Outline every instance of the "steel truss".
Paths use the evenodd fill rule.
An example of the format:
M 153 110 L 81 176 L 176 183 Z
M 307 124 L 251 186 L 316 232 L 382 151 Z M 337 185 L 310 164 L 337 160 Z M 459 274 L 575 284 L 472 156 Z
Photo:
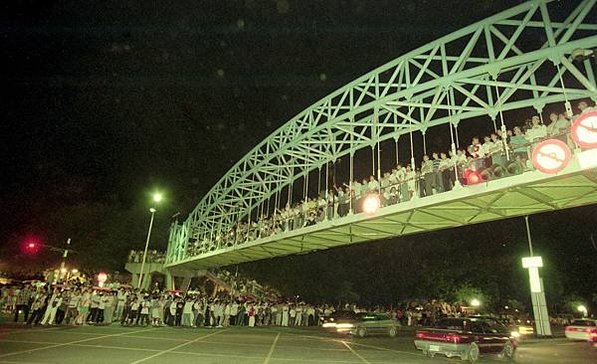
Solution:
M 213 235 L 232 229 L 240 221 L 248 218 L 267 201 L 276 198 L 297 180 L 345 155 L 351 155 L 363 148 L 374 148 L 377 143 L 387 140 L 398 140 L 400 136 L 416 131 L 424 134 L 430 127 L 451 124 L 456 128 L 462 120 L 487 116 L 495 120 L 501 112 L 531 107 L 540 112 L 548 103 L 564 102 L 570 111 L 570 100 L 589 98 L 597 101 L 597 91 L 593 65 L 589 59 L 574 63 L 569 55 L 576 49 L 592 49 L 597 47 L 597 22 L 587 16 L 595 10 L 596 0 L 583 0 L 561 19 L 555 16 L 558 2 L 547 0 L 536 0 L 527 2 L 450 34 L 410 52 L 364 75 L 307 108 L 270 135 L 230 169 L 199 203 L 183 223 L 173 225 L 170 234 L 167 263 L 171 265 L 183 260 L 190 240 L 213 239 Z

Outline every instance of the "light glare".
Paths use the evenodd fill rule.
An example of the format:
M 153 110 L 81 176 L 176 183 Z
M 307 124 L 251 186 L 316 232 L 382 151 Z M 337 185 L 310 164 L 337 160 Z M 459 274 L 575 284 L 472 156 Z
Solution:
M 372 214 L 376 213 L 379 209 L 381 205 L 380 199 L 378 195 L 374 194 L 370 194 L 372 195 L 367 196 L 364 201 L 363 204 L 363 211 L 367 214 Z
M 163 197 L 161 193 L 155 193 L 153 196 L 153 201 L 157 203 L 161 202 L 162 198 Z

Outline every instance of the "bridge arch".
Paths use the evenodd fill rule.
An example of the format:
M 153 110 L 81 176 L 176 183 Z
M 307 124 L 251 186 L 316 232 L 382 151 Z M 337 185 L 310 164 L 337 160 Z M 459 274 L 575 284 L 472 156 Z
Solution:
M 423 132 L 432 127 L 448 124 L 457 127 L 461 121 L 488 115 L 494 119 L 503 111 L 532 107 L 540 111 L 547 103 L 564 102 L 569 110 L 571 100 L 586 98 L 597 100 L 594 66 L 590 60 L 574 62 L 571 56 L 575 50 L 597 48 L 597 24 L 590 22 L 588 15 L 595 10 L 596 0 L 584 0 L 560 18 L 553 9 L 557 3 L 550 0 L 535 0 L 524 3 L 466 27 L 420 47 L 389 62 L 358 78 L 308 107 L 271 134 L 231 168 L 203 198 L 182 224 L 173 225 L 170 232 L 168 263 L 172 264 L 185 258 L 186 248 L 190 241 L 210 239 L 218 232 L 233 228 L 241 220 L 250 217 L 252 212 L 308 173 L 355 151 L 414 132 Z M 211 241 L 211 250 L 218 248 L 217 242 Z

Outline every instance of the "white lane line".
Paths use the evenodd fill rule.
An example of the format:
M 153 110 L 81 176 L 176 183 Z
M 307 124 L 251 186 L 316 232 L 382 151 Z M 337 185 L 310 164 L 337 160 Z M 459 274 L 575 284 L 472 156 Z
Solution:
M 268 364 L 274 352 L 275 348 L 280 336 L 280 332 L 278 332 L 274 340 L 266 357 L 264 361 L 264 364 Z
M 83 339 L 70 342 L 51 345 L 39 348 L 18 351 L 0 355 L 0 358 L 16 355 L 24 353 L 29 353 L 53 348 L 66 346 L 94 340 L 99 339 L 118 336 L 122 336 L 131 333 L 146 332 L 155 329 L 145 329 L 129 332 L 124 332 L 122 333 L 105 335 L 91 338 Z
M 355 342 L 352 342 L 353 345 L 356 345 L 368 348 L 370 348 L 382 351 L 387 351 L 396 353 L 412 355 L 417 356 L 425 356 L 421 353 L 416 352 L 410 352 L 392 349 L 377 346 Z
M 352 353 L 359 358 L 362 362 L 367 364 L 371 364 L 370 362 L 358 353 L 352 348 L 344 341 L 341 341 L 344 346 Z
M 173 347 L 169 349 L 163 350 L 155 354 L 145 358 L 137 360 L 138 361 L 131 362 L 131 364 L 136 364 L 141 363 L 148 360 L 176 350 L 189 344 L 197 342 L 205 338 L 216 335 L 229 330 L 230 329 L 225 329 L 227 330 L 222 330 L 205 335 L 199 337 L 191 341 L 186 342 Z
M 34 328 L 36 329 L 22 327 L 24 328 L 21 328 L 1 330 L 0 331 L 0 335 L 8 334 L 27 333 L 43 332 L 48 331 L 56 330 L 62 328 L 60 327 L 40 328 Z
M 162 350 L 156 349 L 150 349 L 131 347 L 114 346 L 108 345 L 104 345 L 82 344 L 70 344 L 67 346 L 84 347 L 98 348 L 117 349 L 124 350 L 139 351 L 154 352 L 158 352 Z M 61 343 L 43 341 L 21 340 L 3 340 L 3 342 L 17 343 L 38 344 L 48 345 L 57 344 Z

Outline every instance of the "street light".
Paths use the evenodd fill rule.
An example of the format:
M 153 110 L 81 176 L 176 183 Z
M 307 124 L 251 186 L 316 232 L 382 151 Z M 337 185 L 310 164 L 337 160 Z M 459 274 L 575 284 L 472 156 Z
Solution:
M 137 289 L 141 287 L 144 277 L 144 267 L 146 262 L 146 258 L 149 244 L 152 228 L 154 219 L 154 215 L 157 210 L 152 206 L 149 210 L 151 214 L 150 222 L 148 230 L 146 242 L 143 255 L 142 263 L 140 271 L 139 280 L 137 285 Z M 155 193 L 153 196 L 154 203 L 159 203 L 162 199 L 162 193 Z
M 588 311 L 586 307 L 587 306 L 581 305 L 580 304 L 577 308 L 577 310 L 583 314 L 583 317 L 586 317 L 588 315 Z
M 162 194 L 160 193 L 155 193 L 153 196 L 153 201 L 157 203 L 161 202 L 162 198 Z
M 478 299 L 474 298 L 475 299 L 472 299 L 470 303 L 472 307 L 478 307 L 482 304 L 481 303 Z

